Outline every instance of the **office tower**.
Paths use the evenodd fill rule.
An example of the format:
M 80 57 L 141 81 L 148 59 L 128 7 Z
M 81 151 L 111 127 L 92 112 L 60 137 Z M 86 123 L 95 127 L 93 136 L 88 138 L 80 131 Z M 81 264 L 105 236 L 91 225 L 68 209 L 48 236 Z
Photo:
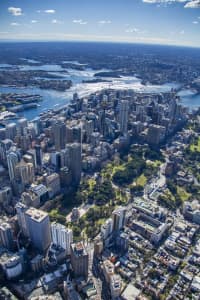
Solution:
M 7 160 L 9 175 L 11 181 L 14 181 L 15 179 L 15 168 L 19 161 L 19 157 L 17 153 L 11 150 L 7 154 Z
M 51 238 L 50 223 L 49 217 L 47 213 L 37 209 L 33 208 L 30 208 L 26 210 L 25 214 L 25 218 L 27 226 L 28 232 L 29 237 L 34 247 L 38 249 L 39 251 L 44 252 L 47 250 L 51 242 Z
M 20 148 L 25 152 L 29 149 L 31 148 L 31 136 L 27 134 L 23 135 L 17 135 L 15 140 L 19 148 Z
M 66 143 L 73 143 L 73 131 L 72 127 L 68 126 L 66 126 Z
M 122 285 L 121 278 L 119 275 L 115 274 L 112 277 L 111 275 L 110 283 L 111 299 L 118 299 L 120 297 Z
M 38 208 L 40 205 L 40 200 L 39 196 L 30 190 L 28 192 L 24 192 L 21 194 L 21 198 L 20 201 L 28 207 L 33 207 Z
M 27 209 L 28 209 L 26 205 L 21 202 L 18 202 L 15 207 L 17 214 L 17 218 L 20 229 L 22 233 L 25 237 L 28 237 L 28 230 L 26 222 L 25 213 Z
M 24 135 L 24 130 L 28 125 L 27 119 L 26 118 L 22 118 L 18 120 L 17 126 L 17 130 L 19 135 Z
M 25 163 L 23 160 L 15 166 L 15 174 L 16 176 L 24 186 L 32 184 L 34 180 L 34 167 L 32 163 Z
M 10 187 L 2 187 L 4 188 L 0 188 L 0 204 L 1 202 L 3 206 L 5 206 L 9 205 L 12 199 L 12 191 Z
M 50 155 L 51 164 L 55 167 L 56 170 L 59 170 L 60 168 L 61 163 L 60 160 L 61 160 L 60 157 L 60 152 L 52 152 Z
M 165 138 L 166 128 L 162 126 L 153 124 L 152 123 L 149 127 L 147 139 L 148 139 L 148 143 L 152 145 L 158 145 L 162 142 L 163 142 Z
M 69 148 L 66 148 L 60 151 L 60 160 L 61 168 L 64 167 L 69 167 L 70 165 L 70 153 Z
M 11 140 L 7 139 L 3 140 L 0 140 L 0 160 L 5 166 L 7 163 L 7 152 L 11 147 L 13 143 Z
M 71 244 L 71 260 L 72 268 L 76 277 L 82 277 L 80 276 L 87 277 L 88 275 L 89 257 L 89 256 L 84 246 L 83 242 L 78 242 L 80 243 Z
M 28 150 L 27 152 L 25 155 L 24 154 L 22 158 L 25 163 L 32 163 L 34 167 L 36 166 L 35 157 L 35 152 L 32 148 L 29 152 Z
M 42 134 L 43 127 L 42 123 L 39 117 L 36 117 L 32 122 L 34 125 L 35 131 L 36 129 L 36 133 L 38 136 L 41 132 Z
M 108 218 L 104 224 L 102 224 L 101 229 L 101 235 L 104 240 L 106 240 L 111 234 L 113 230 L 113 221 L 110 217 L 109 220 Z
M 60 169 L 60 177 L 61 187 L 64 188 L 68 187 L 71 184 L 72 180 L 72 176 L 71 171 L 68 167 L 64 167 Z
M 74 126 L 73 129 L 73 144 L 74 142 L 78 143 L 81 143 L 82 141 L 82 124 L 80 125 Z
M 58 194 L 59 193 L 61 188 L 60 185 L 60 179 L 59 174 L 55 173 L 52 174 L 46 177 L 46 185 L 48 189 L 49 197 L 51 198 Z
M 85 123 L 86 139 L 87 143 L 90 143 L 90 139 L 91 135 L 94 131 L 94 121 L 92 120 L 86 120 Z
M 128 125 L 128 119 L 129 105 L 129 101 L 125 100 L 123 100 L 120 102 L 119 109 L 119 117 L 120 133 L 124 135 L 128 134 L 127 133 Z
M 0 140 L 4 140 L 6 137 L 6 129 L 4 128 L 0 128 Z
M 38 167 L 42 166 L 42 153 L 41 146 L 39 145 L 35 145 L 35 149 L 36 159 L 36 167 Z
M 53 138 L 56 150 L 60 150 L 65 148 L 66 138 L 66 127 L 65 123 L 61 121 L 57 121 L 52 127 Z
M 101 110 L 101 112 L 100 110 L 98 114 L 99 116 L 99 130 L 100 132 L 104 137 L 105 133 L 105 120 L 106 116 L 105 114 L 105 110 Z
M 53 244 L 57 245 L 61 247 L 66 250 L 66 254 L 69 255 L 70 255 L 70 247 L 73 242 L 73 234 L 72 230 L 67 228 L 63 225 L 54 222 L 54 223 L 51 224 L 51 235 Z
M 125 224 L 126 210 L 126 208 L 124 207 L 119 207 L 115 209 L 112 214 L 113 226 L 113 231 L 116 231 L 122 229 Z
M 0 246 L 1 246 L 11 251 L 12 250 L 13 250 L 14 243 L 13 238 L 13 234 L 12 229 L 9 223 L 5 222 L 1 222 L 0 220 Z
M 67 147 L 69 149 L 70 161 L 70 169 L 72 173 L 72 177 L 74 185 L 79 184 L 81 178 L 82 166 L 81 149 L 81 144 L 77 143 L 72 143 L 74 144 L 68 144 Z
M 14 141 L 14 139 L 17 134 L 17 127 L 15 123 L 9 123 L 11 124 L 7 124 L 6 127 L 6 138 Z

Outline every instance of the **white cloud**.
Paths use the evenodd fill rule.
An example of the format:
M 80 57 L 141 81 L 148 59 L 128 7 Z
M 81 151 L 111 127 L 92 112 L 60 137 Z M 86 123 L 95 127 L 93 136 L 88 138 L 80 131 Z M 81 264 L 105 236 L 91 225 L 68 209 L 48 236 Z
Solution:
M 48 9 L 43 11 L 46 13 L 49 14 L 54 14 L 56 11 L 53 9 Z M 39 12 L 39 11 L 38 10 L 38 12 Z
M 192 23 L 196 25 L 200 22 L 197 21 L 193 21 Z
M 183 31 L 182 29 L 180 32 L 181 35 L 184 35 L 185 33 L 184 29 Z
M 188 8 L 200 8 L 200 0 L 192 0 L 188 2 L 187 2 L 185 6 L 183 7 Z
M 53 19 L 52 22 L 54 24 L 63 24 L 63 22 L 56 19 Z
M 9 24 L 12 26 L 19 26 L 20 24 L 16 22 L 13 22 Z
M 107 24 L 111 24 L 112 22 L 109 20 L 102 20 L 98 22 L 99 24 L 103 25 Z
M 138 33 L 139 31 L 139 29 L 135 28 L 128 28 L 124 31 L 127 33 Z
M 145 3 L 165 3 L 163 4 L 177 2 L 182 3 L 190 1 L 188 0 L 141 0 Z
M 74 18 L 73 23 L 83 25 L 85 25 L 89 22 L 84 21 L 81 19 L 75 19 Z
M 31 20 L 32 25 L 33 24 L 38 23 L 38 21 L 36 20 Z
M 141 0 L 145 3 L 154 4 L 158 4 L 158 8 L 159 7 L 161 3 L 162 4 L 166 5 L 174 3 L 185 3 L 184 7 L 187 8 L 200 8 L 200 0 Z
M 10 13 L 14 16 L 21 16 L 22 14 L 22 9 L 17 7 L 9 7 L 8 10 L 9 14 Z

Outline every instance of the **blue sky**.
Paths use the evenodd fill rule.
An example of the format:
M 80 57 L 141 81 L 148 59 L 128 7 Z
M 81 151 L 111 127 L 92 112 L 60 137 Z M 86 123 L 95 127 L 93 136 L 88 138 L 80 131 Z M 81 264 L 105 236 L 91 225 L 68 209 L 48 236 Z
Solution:
M 200 0 L 0 0 L 0 40 L 39 40 L 43 41 L 54 40 L 69 41 L 67 40 L 98 41 L 125 42 L 182 45 L 200 47 Z

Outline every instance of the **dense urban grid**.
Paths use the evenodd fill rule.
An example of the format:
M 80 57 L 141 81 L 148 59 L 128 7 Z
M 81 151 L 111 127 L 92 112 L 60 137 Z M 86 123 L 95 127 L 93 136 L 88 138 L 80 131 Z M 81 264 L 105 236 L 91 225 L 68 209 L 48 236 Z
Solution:
M 91 299 L 161 299 L 192 299 L 199 300 L 200 290 L 200 172 L 200 109 L 192 111 L 182 105 L 176 89 L 166 92 L 137 92 L 132 89 L 120 90 L 111 87 L 81 98 L 76 92 L 69 104 L 59 108 L 48 109 L 32 121 L 20 116 L 16 122 L 4 121 L 15 111 L 2 109 L 0 135 L 0 277 L 0 299 Z M 173 71 L 173 65 L 161 66 L 167 71 L 151 78 L 155 68 L 161 68 L 160 62 L 151 61 L 151 74 L 146 71 L 150 66 L 150 59 L 143 71 L 138 57 L 138 71 L 143 81 L 162 83 L 176 81 L 177 76 L 184 87 L 188 86 L 188 79 L 192 77 L 193 83 L 189 87 L 199 86 L 199 66 L 189 69 L 182 67 L 176 75 Z M 5 84 L 13 84 L 7 80 L 18 80 L 23 75 L 15 69 L 16 77 L 9 76 L 9 71 L 0 71 L 0 83 L 3 79 Z M 134 72 L 131 66 L 127 67 L 125 58 L 122 72 L 121 57 L 118 61 L 118 76 Z M 57 77 L 52 88 L 70 88 L 71 82 L 64 82 L 68 87 L 57 84 Z M 20 104 L 29 100 L 27 95 L 19 96 Z M 6 105 L 8 95 L 1 95 L 2 105 Z M 105 73 L 100 77 L 113 77 L 113 73 Z M 39 83 L 32 82 L 28 76 L 27 81 L 34 86 Z M 31 99 L 41 100 L 39 95 L 34 95 Z M 16 101 L 16 94 L 11 102 Z

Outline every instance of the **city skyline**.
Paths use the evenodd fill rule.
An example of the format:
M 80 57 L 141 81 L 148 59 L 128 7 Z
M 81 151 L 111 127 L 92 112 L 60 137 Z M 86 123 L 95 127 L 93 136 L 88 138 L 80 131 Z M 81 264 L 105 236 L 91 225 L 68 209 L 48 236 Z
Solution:
M 59 0 L 55 2 L 51 0 L 46 0 L 42 2 L 32 0 L 28 2 L 23 0 L 2 0 L 0 4 L 0 41 L 84 41 L 107 42 L 120 42 L 174 45 L 200 47 L 199 31 L 200 27 L 200 0 L 124 0 L 96 1 L 86 0 L 82 1 L 78 0 L 71 1 Z

